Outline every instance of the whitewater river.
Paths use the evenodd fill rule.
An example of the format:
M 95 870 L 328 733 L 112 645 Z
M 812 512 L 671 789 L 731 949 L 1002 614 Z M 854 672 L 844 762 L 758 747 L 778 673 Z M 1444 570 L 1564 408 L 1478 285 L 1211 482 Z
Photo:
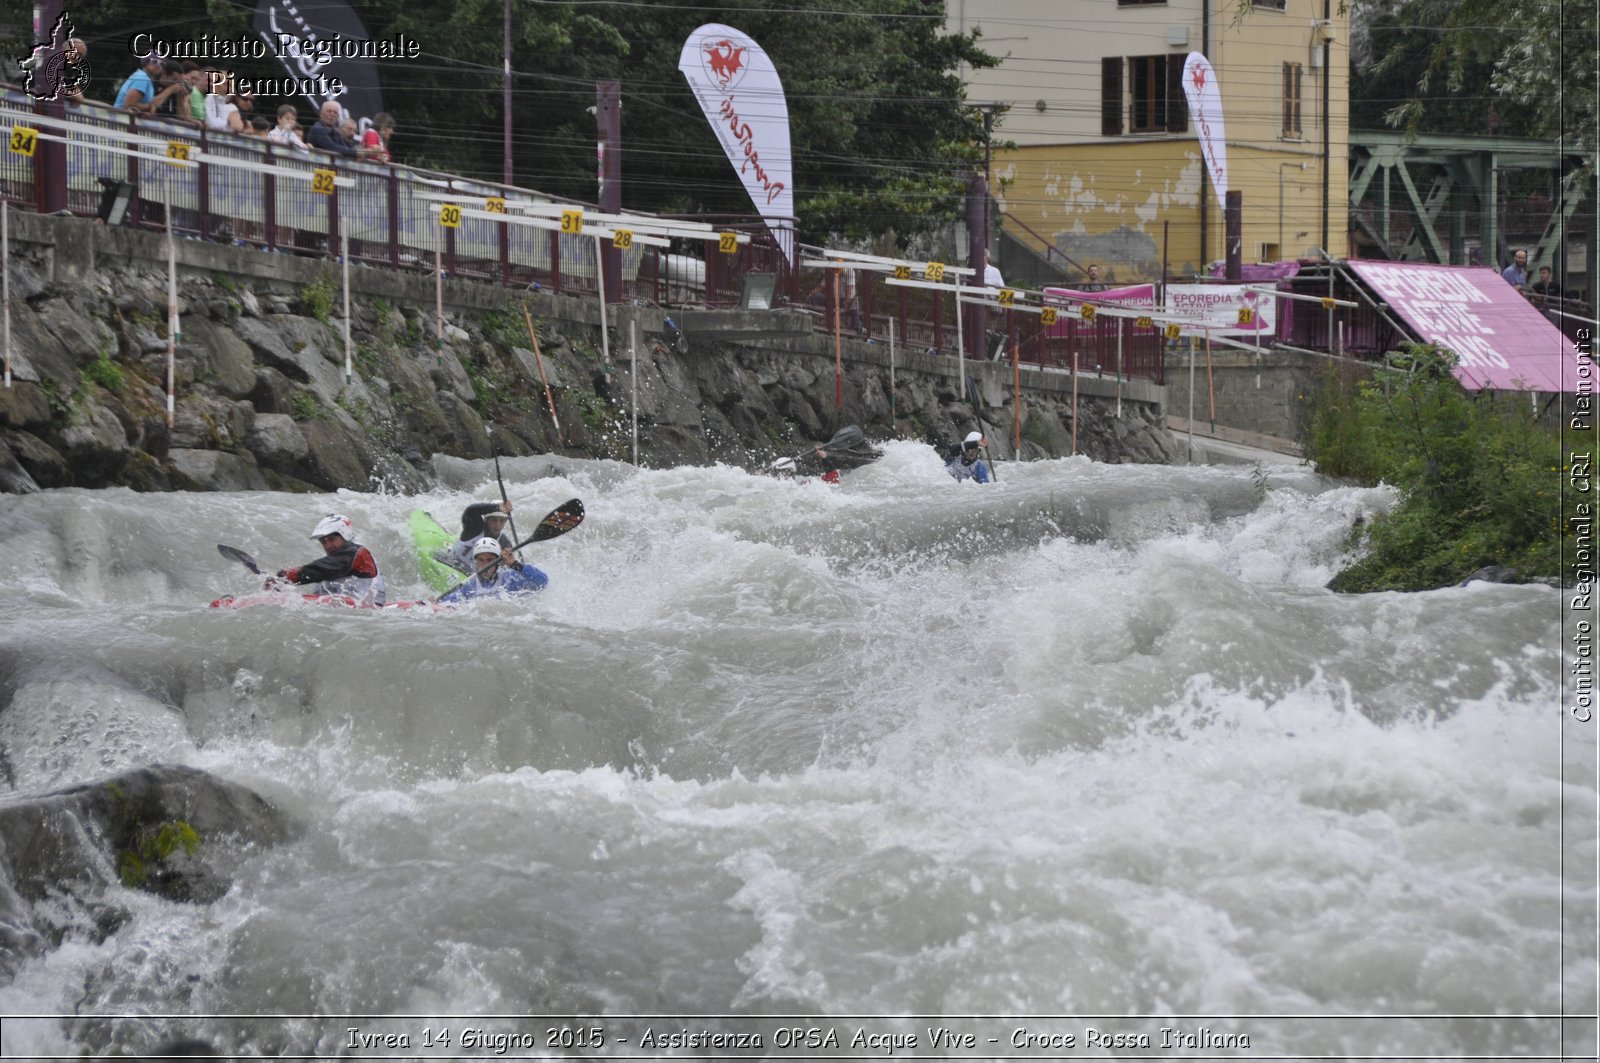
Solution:
M 262 793 L 301 824 L 295 840 L 248 857 L 225 898 L 204 906 L 119 894 L 134 918 L 103 940 L 87 924 L 0 986 L 6 1055 L 139 1053 L 166 1036 L 199 1036 L 239 1056 L 1028 1057 L 1498 1057 L 1593 1053 L 1594 1025 L 1558 1019 L 1595 1010 L 1595 736 L 1563 713 L 1562 595 L 1549 587 L 1478 585 L 1426 593 L 1337 596 L 1322 588 L 1342 563 L 1352 522 L 1392 503 L 1390 492 L 1342 487 L 1297 468 L 1111 466 L 1075 459 L 1002 466 L 999 485 L 955 484 L 927 446 L 892 442 L 883 460 L 833 486 L 775 481 L 726 467 L 637 472 L 616 463 L 505 461 L 522 533 L 567 497 L 583 498 L 587 522 L 528 553 L 552 578 L 539 598 L 445 612 L 206 607 L 217 594 L 250 592 L 253 578 L 214 549 L 232 543 L 274 568 L 317 556 L 308 530 L 329 509 L 347 513 L 384 568 L 392 598 L 425 595 L 404 527 L 414 505 L 451 521 L 467 501 L 494 497 L 492 464 L 449 462 L 427 496 L 50 492 L 0 501 L 5 801 L 153 763 L 189 764 Z

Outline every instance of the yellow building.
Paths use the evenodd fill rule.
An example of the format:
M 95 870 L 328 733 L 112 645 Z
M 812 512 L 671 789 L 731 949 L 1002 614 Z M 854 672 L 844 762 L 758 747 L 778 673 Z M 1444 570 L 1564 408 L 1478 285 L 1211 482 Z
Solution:
M 1099 263 L 1110 280 L 1120 283 L 1160 279 L 1164 259 L 1175 278 L 1225 257 L 1223 210 L 1211 186 L 1184 99 L 1180 76 L 1186 55 L 1197 50 L 1208 57 L 1221 85 L 1230 189 L 1242 193 L 1242 258 L 1247 262 L 1347 254 L 1348 17 L 1340 0 L 1153 0 L 947 0 L 950 30 L 981 29 L 981 46 L 1004 61 L 992 70 L 965 70 L 969 102 L 1005 106 L 995 125 L 991 188 L 1003 214 L 1001 261 L 1011 276 L 1029 249 L 1076 280 L 1089 263 Z

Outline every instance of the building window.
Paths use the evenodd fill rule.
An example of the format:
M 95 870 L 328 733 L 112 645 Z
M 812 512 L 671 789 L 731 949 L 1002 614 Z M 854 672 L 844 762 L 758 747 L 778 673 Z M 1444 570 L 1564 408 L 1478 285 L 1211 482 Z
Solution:
M 1303 68 L 1302 64 L 1285 62 L 1283 66 L 1283 133 L 1285 137 L 1298 138 L 1302 136 L 1301 103 L 1301 95 Z
M 1278 10 L 1280 11 L 1285 10 L 1286 6 L 1285 0 L 1251 0 L 1253 7 L 1260 8 Z
M 1117 0 L 1119 6 L 1132 6 L 1158 4 L 1165 5 L 1168 0 Z
M 1145 56 L 1128 58 L 1108 57 L 1102 59 L 1101 94 L 1102 136 L 1119 136 L 1124 133 L 1183 132 L 1188 130 L 1187 105 L 1182 83 L 1183 56 Z

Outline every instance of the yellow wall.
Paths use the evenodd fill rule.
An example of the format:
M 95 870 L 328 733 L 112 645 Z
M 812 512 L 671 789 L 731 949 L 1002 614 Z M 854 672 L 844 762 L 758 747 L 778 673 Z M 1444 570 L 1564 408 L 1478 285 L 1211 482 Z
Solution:
M 1206 260 L 1224 257 L 1222 210 L 1203 167 L 1195 133 L 1099 137 L 1099 66 L 1101 57 L 1164 54 L 1176 57 L 1201 48 L 1201 3 L 1211 5 L 1210 57 L 1222 89 L 1230 187 L 1243 193 L 1245 261 L 1259 260 L 1263 244 L 1277 245 L 1280 257 L 1300 257 L 1322 244 L 1323 90 L 1319 23 L 1324 0 L 1287 0 L 1284 12 L 1253 6 L 1236 23 L 1234 6 L 1210 0 L 1171 0 L 1167 3 L 1119 7 L 1115 0 L 1083 0 L 1070 6 L 1033 0 L 950 0 L 951 29 L 980 27 L 986 48 L 1008 59 L 994 70 L 969 72 L 968 99 L 1010 105 L 996 129 L 996 141 L 1015 140 L 1017 149 L 995 149 L 995 194 L 1008 218 L 1027 225 L 1078 262 L 1099 261 L 1120 280 L 1158 279 L 1162 260 L 1163 222 L 1168 223 L 1168 260 L 1175 275 L 1201 268 L 1200 197 L 1206 195 Z M 1348 252 L 1348 18 L 1338 0 L 1331 0 L 1330 108 L 1326 120 L 1330 143 L 1328 250 L 1337 258 Z M 1283 62 L 1303 64 L 1301 138 L 1286 139 L 1282 130 Z M 1188 38 L 1186 45 L 1168 43 L 1169 35 Z

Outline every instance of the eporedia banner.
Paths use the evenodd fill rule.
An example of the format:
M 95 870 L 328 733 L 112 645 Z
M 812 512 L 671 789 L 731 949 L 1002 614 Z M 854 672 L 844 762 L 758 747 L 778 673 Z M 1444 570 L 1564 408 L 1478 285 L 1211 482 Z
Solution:
M 794 255 L 792 157 L 787 106 L 779 75 L 769 57 L 750 37 L 735 28 L 715 23 L 700 26 L 689 35 L 680 56 L 679 66 L 755 206 L 792 262 Z

